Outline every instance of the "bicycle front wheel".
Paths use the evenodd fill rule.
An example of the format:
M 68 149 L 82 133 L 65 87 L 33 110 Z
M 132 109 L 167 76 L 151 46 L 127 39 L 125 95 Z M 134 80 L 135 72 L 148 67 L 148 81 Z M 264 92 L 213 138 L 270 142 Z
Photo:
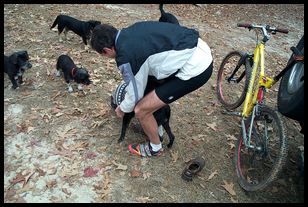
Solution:
M 268 107 L 262 105 L 258 114 L 255 118 L 253 122 L 250 144 L 253 148 L 246 147 L 242 136 L 238 141 L 236 145 L 235 165 L 239 183 L 241 187 L 247 191 L 253 191 L 260 190 L 268 186 L 271 182 L 275 180 L 282 169 L 285 163 L 287 155 L 287 141 L 284 126 L 279 114 Z M 249 131 L 251 116 L 245 122 L 247 132 Z
M 217 86 L 217 95 L 218 99 L 222 104 L 226 108 L 230 110 L 234 109 L 241 105 L 245 98 L 248 86 L 249 80 L 249 76 L 251 69 L 250 65 L 248 58 L 240 65 L 239 60 L 243 57 L 244 53 L 237 51 L 232 51 L 224 58 L 222 62 L 218 71 Z

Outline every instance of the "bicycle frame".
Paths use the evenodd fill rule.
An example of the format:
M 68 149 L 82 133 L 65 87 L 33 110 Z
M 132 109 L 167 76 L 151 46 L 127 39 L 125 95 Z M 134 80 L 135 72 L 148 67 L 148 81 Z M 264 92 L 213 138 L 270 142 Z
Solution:
M 253 58 L 253 67 L 251 72 L 251 76 L 249 82 L 248 88 L 244 102 L 244 105 L 242 113 L 242 124 L 241 122 L 243 136 L 243 140 L 246 147 L 252 148 L 258 150 L 262 150 L 260 147 L 251 145 L 250 141 L 255 115 L 258 111 L 259 104 L 263 103 L 264 93 L 265 90 L 271 88 L 271 86 L 277 82 L 276 80 L 265 76 L 264 55 L 264 49 L 265 45 L 263 41 L 262 43 L 258 43 L 254 51 Z M 246 130 L 245 121 L 252 113 L 248 135 Z M 259 67 L 260 67 L 260 74 L 258 82 L 254 84 L 257 76 Z M 266 129 L 264 134 L 267 134 Z M 253 88 L 255 84 L 255 90 Z
M 242 113 L 242 117 L 246 118 L 249 117 L 253 110 L 253 107 L 257 104 L 257 98 L 259 102 L 262 102 L 263 98 L 263 88 L 269 89 L 276 81 L 273 79 L 265 76 L 264 55 L 264 48 L 265 46 L 263 42 L 262 42 L 258 44 L 257 45 L 254 51 L 253 60 L 253 66 L 246 96 L 244 102 L 243 110 Z M 255 90 L 253 90 L 253 88 L 257 74 L 259 66 L 260 66 L 260 76 L 255 88 Z

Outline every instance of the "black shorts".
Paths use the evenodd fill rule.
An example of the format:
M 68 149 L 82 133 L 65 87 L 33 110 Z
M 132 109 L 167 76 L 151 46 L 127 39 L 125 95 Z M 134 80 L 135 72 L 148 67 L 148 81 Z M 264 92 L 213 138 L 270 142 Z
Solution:
M 175 101 L 185 95 L 199 88 L 203 85 L 208 81 L 212 74 L 213 66 L 213 61 L 210 65 L 204 72 L 197 76 L 185 81 L 180 79 L 174 75 L 165 79 L 165 80 L 162 84 L 155 88 L 155 91 L 160 100 L 162 100 L 164 103 L 169 104 Z

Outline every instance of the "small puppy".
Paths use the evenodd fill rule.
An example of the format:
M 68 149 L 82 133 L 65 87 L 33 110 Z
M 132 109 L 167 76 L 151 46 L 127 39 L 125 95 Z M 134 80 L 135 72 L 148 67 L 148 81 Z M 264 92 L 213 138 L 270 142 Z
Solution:
M 166 13 L 163 9 L 163 4 L 160 4 L 159 7 L 161 13 L 161 17 L 159 18 L 159 22 L 166 22 L 174 24 L 178 24 L 179 26 L 179 22 L 175 16 L 170 13 Z
M 161 143 L 163 140 L 163 132 L 162 127 L 164 128 L 167 133 L 169 138 L 169 142 L 167 145 L 168 148 L 171 148 L 173 144 L 175 138 L 171 130 L 169 123 L 170 118 L 171 114 L 171 109 L 169 105 L 167 105 L 154 112 L 153 114 L 157 122 L 158 126 L 158 132 L 160 139 Z M 124 83 L 120 85 L 119 85 L 113 95 L 111 95 L 111 105 L 113 109 L 117 109 L 116 108 L 124 98 L 125 94 L 125 90 L 126 84 Z M 123 141 L 125 136 L 126 130 L 131 120 L 134 116 L 135 115 L 134 111 L 129 113 L 125 113 L 122 122 L 121 134 L 119 140 L 118 138 L 118 143 L 122 142 Z M 146 94 L 149 92 L 154 89 L 151 81 L 148 81 L 148 82 L 145 93 Z
M 78 68 L 70 57 L 66 55 L 63 55 L 59 56 L 56 67 L 57 71 L 56 77 L 57 76 L 61 76 L 60 71 L 62 71 L 64 75 L 64 78 L 68 86 L 68 92 L 73 92 L 73 89 L 71 85 L 71 81 L 75 81 L 78 85 L 78 89 L 81 90 L 83 90 L 83 88 L 81 84 L 88 85 L 92 83 L 93 82 L 89 79 L 90 77 L 86 69 L 82 68 Z
M 62 40 L 60 35 L 64 29 L 64 36 L 66 41 L 66 36 L 68 31 L 70 30 L 72 31 L 81 37 L 85 45 L 87 45 L 87 41 L 89 41 L 91 36 L 91 34 L 95 26 L 96 26 L 102 23 L 101 22 L 92 20 L 88 21 L 81 21 L 69 16 L 65 15 L 58 15 L 50 29 L 54 28 L 57 24 L 58 26 L 59 41 L 61 42 Z
M 32 66 L 30 62 L 29 61 L 29 57 L 27 51 L 18 51 L 20 52 L 16 52 L 9 56 L 4 55 L 4 72 L 8 74 L 9 78 L 13 84 L 12 87 L 14 89 L 18 88 L 23 82 L 22 78 L 24 71 L 31 68 Z

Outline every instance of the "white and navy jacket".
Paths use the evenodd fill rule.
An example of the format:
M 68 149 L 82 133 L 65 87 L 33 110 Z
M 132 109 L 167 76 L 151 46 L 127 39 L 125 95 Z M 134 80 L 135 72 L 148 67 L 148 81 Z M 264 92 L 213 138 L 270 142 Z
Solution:
M 133 111 L 136 104 L 144 95 L 144 91 L 147 84 L 148 76 L 154 76 L 159 80 L 166 78 L 175 73 L 177 77 L 183 80 L 187 80 L 200 74 L 211 64 L 212 58 L 210 48 L 199 37 L 199 33 L 195 30 L 174 24 L 161 22 L 148 21 L 146 22 L 138 22 L 129 27 L 123 29 L 118 32 L 115 40 L 116 60 L 117 65 L 121 72 L 124 80 L 127 84 L 125 98 L 120 105 L 121 110 L 126 113 Z

